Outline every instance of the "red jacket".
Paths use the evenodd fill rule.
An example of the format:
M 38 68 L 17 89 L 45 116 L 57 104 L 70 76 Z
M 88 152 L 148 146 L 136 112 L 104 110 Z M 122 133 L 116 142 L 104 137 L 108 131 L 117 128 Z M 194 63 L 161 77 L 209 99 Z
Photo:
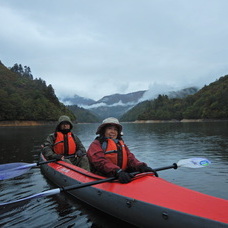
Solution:
M 120 167 L 116 165 L 109 160 L 105 158 L 104 152 L 102 148 L 101 144 L 99 140 L 95 139 L 91 144 L 87 152 L 87 155 L 90 162 L 91 168 L 91 170 L 95 173 L 96 173 L 107 176 L 115 176 L 116 172 L 117 171 L 121 168 Z M 134 154 L 132 154 L 127 146 L 125 144 L 125 146 L 127 153 L 127 166 L 128 170 L 130 168 L 136 170 L 137 170 L 137 168 L 146 163 L 141 162 L 135 158 Z

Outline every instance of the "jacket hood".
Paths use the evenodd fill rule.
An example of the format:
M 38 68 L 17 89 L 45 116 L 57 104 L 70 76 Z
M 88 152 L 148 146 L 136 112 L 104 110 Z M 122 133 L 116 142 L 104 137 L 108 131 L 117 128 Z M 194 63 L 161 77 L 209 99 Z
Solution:
M 61 123 L 64 122 L 69 122 L 71 126 L 70 130 L 71 129 L 73 128 L 73 123 L 70 118 L 71 117 L 69 117 L 65 115 L 62 116 L 60 116 L 58 120 L 58 122 L 56 128 L 58 130 Z

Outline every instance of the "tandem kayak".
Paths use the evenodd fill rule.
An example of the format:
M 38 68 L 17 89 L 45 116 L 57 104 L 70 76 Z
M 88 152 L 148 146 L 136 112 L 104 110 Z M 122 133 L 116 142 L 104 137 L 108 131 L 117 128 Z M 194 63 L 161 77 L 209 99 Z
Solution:
M 171 183 L 161 178 L 155 176 L 151 173 L 144 173 L 142 174 L 137 174 L 133 180 L 127 184 L 122 184 L 117 181 L 107 182 L 85 187 L 78 189 L 74 189 L 67 191 L 71 195 L 101 211 L 138 227 L 146 227 L 171 228 L 169 227 L 182 228 L 217 228 L 228 227 L 228 200 L 222 199 L 197 192 Z M 74 185 L 83 185 L 87 183 L 104 179 L 106 177 L 99 176 L 63 161 L 59 161 L 54 163 L 48 163 L 41 166 L 42 173 L 53 183 L 60 187 L 68 187 Z M 41 160 L 45 161 L 44 157 L 41 156 Z

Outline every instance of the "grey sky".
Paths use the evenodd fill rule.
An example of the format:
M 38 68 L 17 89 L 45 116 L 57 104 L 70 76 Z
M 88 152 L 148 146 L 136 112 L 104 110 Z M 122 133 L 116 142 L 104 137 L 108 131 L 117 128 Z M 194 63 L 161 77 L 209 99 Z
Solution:
M 0 60 L 8 67 L 13 66 L 16 62 L 30 67 L 34 77 L 40 77 L 54 87 L 57 97 L 76 94 L 97 100 L 106 95 L 117 93 L 126 93 L 141 90 L 159 88 L 163 89 L 170 88 L 177 89 L 192 86 L 197 86 L 201 87 L 214 81 L 220 77 L 228 73 L 228 0 L 222 0 L 95 0 L 67 0 L 63 1 L 57 0 L 19 0 L 0 0 L 0 19 L 1 23 L 0 36 Z

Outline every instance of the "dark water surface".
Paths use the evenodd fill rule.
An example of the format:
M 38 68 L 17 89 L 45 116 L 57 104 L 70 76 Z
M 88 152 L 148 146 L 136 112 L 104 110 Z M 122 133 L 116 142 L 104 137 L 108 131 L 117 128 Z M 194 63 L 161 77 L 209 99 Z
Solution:
M 156 168 L 163 166 L 170 165 L 178 160 L 193 157 L 207 157 L 212 163 L 209 167 L 197 169 L 183 168 L 176 170 L 168 170 L 159 172 L 159 176 L 171 182 L 194 190 L 221 198 L 228 199 L 228 122 L 222 122 L 218 123 L 213 122 L 209 123 L 170 123 L 148 124 L 123 124 L 124 130 L 124 139 L 126 143 L 139 160 L 145 161 L 150 166 Z M 96 210 L 64 193 L 48 197 L 35 199 L 15 205 L 0 208 L 0 227 L 69 227 L 133 227 Z M 35 127 L 0 127 L 0 164 L 23 161 L 29 163 L 37 162 L 39 158 L 40 146 L 47 135 L 54 130 L 54 126 L 37 126 Z M 0 181 L 0 202 L 4 202 L 25 197 L 46 190 L 56 187 L 45 178 L 41 173 L 39 168 L 33 168 L 24 175 L 8 180 Z M 73 131 L 78 135 L 87 149 L 94 138 L 96 129 L 99 124 L 76 124 Z M 152 188 L 150 193 L 153 194 Z

